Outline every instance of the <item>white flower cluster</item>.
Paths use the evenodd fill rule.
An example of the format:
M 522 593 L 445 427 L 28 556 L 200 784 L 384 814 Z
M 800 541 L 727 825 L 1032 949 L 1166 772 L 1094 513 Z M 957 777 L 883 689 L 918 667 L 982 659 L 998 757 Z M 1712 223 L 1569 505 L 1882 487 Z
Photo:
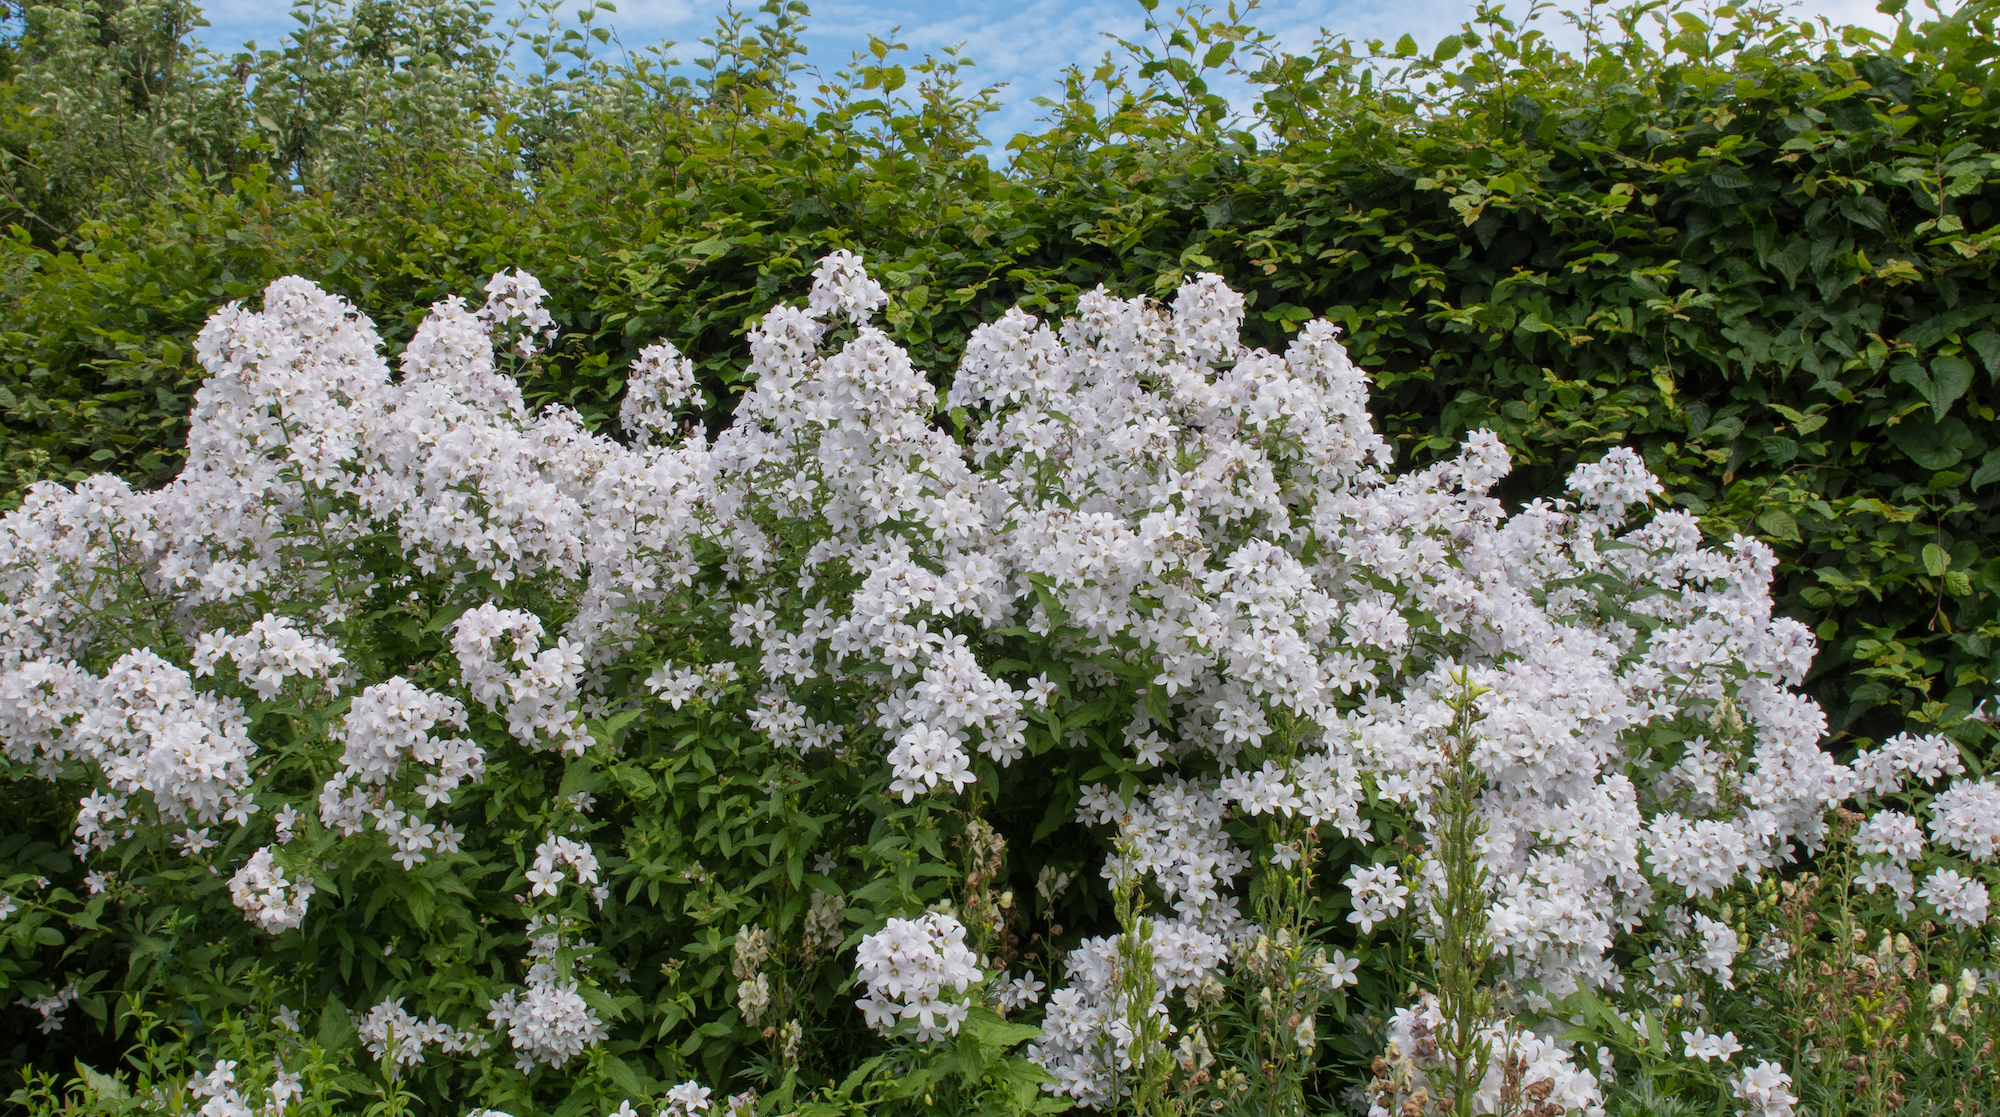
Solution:
M 620 412 L 620 422 L 627 435 L 643 443 L 670 432 L 674 414 L 699 404 L 700 397 L 694 364 L 670 343 L 661 342 L 641 350 L 633 362 Z
M 267 613 L 247 631 L 232 637 L 226 628 L 201 634 L 189 659 L 197 677 L 212 675 L 215 665 L 225 656 L 234 662 L 240 678 L 263 699 L 270 700 L 282 690 L 287 680 L 295 676 L 325 679 L 328 695 L 338 695 L 341 675 L 337 671 L 347 660 L 340 648 L 329 641 L 301 632 L 292 620 Z
M 755 1113 L 757 1096 L 753 1090 L 727 1097 L 718 1108 L 712 1100 L 713 1090 L 692 1081 L 673 1086 L 667 1091 L 656 1117 L 696 1117 L 701 1114 L 711 1114 L 715 1117 L 750 1117 Z M 637 1117 L 636 1111 L 625 1101 L 612 1117 Z
M 230 879 L 231 902 L 245 913 L 244 917 L 273 935 L 301 927 L 308 909 L 308 902 L 317 889 L 310 877 L 302 877 L 295 881 L 288 879 L 283 866 L 275 861 L 271 847 L 267 846 L 256 851 L 245 865 Z
M 470 1030 L 461 1030 L 439 1022 L 434 1015 L 420 1020 L 404 1008 L 402 999 L 394 998 L 377 1003 L 357 1025 L 357 1034 L 370 1054 L 377 1060 L 388 1059 L 399 1065 L 414 1065 L 424 1062 L 427 1048 L 435 1046 L 444 1055 L 480 1055 L 490 1048 L 490 1043 L 483 1034 Z
M 856 1001 L 870 1027 L 887 1036 L 909 1021 L 911 1036 L 923 1042 L 955 1036 L 968 1013 L 965 1004 L 946 999 L 946 988 L 961 993 L 983 978 L 975 954 L 964 944 L 965 928 L 955 917 L 930 911 L 916 919 L 890 918 L 882 930 L 864 937 L 857 951 L 857 973 L 869 993 Z
M 1126 871 L 1152 875 L 1182 918 L 1226 927 L 1236 922 L 1236 899 L 1231 891 L 1234 878 L 1250 867 L 1249 855 L 1223 831 L 1231 798 L 1227 788 L 1171 777 L 1126 803 L 1101 784 L 1083 788 L 1078 813 L 1079 821 L 1117 825 L 1127 853 L 1107 859 L 1102 874 L 1109 880 Z
M 461 676 L 469 692 L 489 710 L 505 705 L 511 733 L 524 743 L 548 742 L 568 753 L 581 754 L 585 742 L 574 705 L 584 664 L 583 647 L 562 636 L 553 647 L 542 649 L 543 624 L 537 616 L 521 610 L 501 610 L 489 603 L 464 613 L 456 622 L 452 646 L 461 667 Z M 504 659 L 495 654 L 503 641 L 513 646 Z M 503 665 L 508 662 L 520 664 L 514 671 Z
M 851 250 L 839 249 L 824 257 L 815 268 L 808 304 L 809 313 L 818 318 L 837 314 L 859 324 L 864 323 L 887 303 L 887 294 L 866 272 L 862 258 Z
M 1049 994 L 1042 1025 L 1043 1036 L 1029 1047 L 1029 1055 L 1052 1074 L 1060 1090 L 1087 1106 L 1103 1106 L 1113 1100 L 1118 1078 L 1135 1066 L 1128 1000 L 1118 987 L 1122 935 L 1086 939 L 1063 958 L 1069 984 Z M 1231 943 L 1239 941 L 1249 930 L 1239 919 L 1207 928 L 1184 916 L 1155 920 L 1150 924 L 1155 1000 L 1146 1011 L 1164 1015 L 1167 997 L 1179 990 L 1198 987 L 1229 959 Z
M 253 1108 L 245 1094 L 249 1086 L 238 1081 L 237 1074 L 241 1062 L 231 1059 L 216 1060 L 206 1074 L 192 1076 L 186 1090 L 202 1102 L 198 1110 L 172 1106 L 176 1111 L 197 1113 L 200 1117 L 282 1117 L 293 1100 L 304 1096 L 303 1074 L 285 1071 L 281 1061 L 274 1060 L 270 1070 L 271 1080 L 266 1090 L 269 1097 L 261 1109 Z M 167 1098 L 162 1092 L 153 1095 L 158 1102 L 166 1102 Z
M 1964 876 L 1950 868 L 1937 868 L 1928 877 L 1918 895 L 1931 905 L 1950 925 L 1966 929 L 1977 928 L 1986 922 L 1989 909 L 1989 891 L 1987 885 L 1976 878 Z
M 994 986 L 989 996 L 989 1002 L 1002 1014 L 1035 1005 L 1040 1001 L 1041 995 L 1048 987 L 1031 973 L 1008 977 Z
M 0 673 L 0 747 L 17 763 L 38 763 L 46 773 L 73 759 L 88 761 L 102 774 L 106 790 L 84 797 L 75 829 L 78 854 L 108 847 L 140 825 L 241 822 L 258 809 L 250 795 L 249 758 L 255 750 L 240 701 L 195 690 L 190 674 L 144 648 L 122 655 L 100 679 L 69 662 L 30 661 Z M 210 844 L 205 831 L 191 831 L 183 845 L 191 853 Z M 150 802 L 152 811 L 144 811 L 134 797 Z
M 1907 734 L 1900 734 L 1883 743 L 1879 749 L 1861 749 L 1849 766 L 1853 774 L 1857 789 L 1878 794 L 1899 790 L 1907 783 L 1928 784 L 1946 775 L 1961 775 L 1965 769 L 1956 746 L 1947 738 L 1937 735 L 1918 737 Z
M 1361 935 L 1368 935 L 1375 923 L 1387 921 L 1402 913 L 1408 906 L 1409 888 L 1402 883 L 1399 870 L 1392 863 L 1372 866 L 1357 866 L 1351 869 L 1345 883 L 1351 894 L 1351 910 L 1347 921 L 1357 924 Z
M 1736 931 L 1727 924 L 1696 912 L 1691 923 L 1701 939 L 1700 947 L 1694 958 L 1695 966 L 1712 977 L 1725 989 L 1733 988 L 1733 965 L 1742 948 L 1741 938 Z
M 578 883 L 588 887 L 594 901 L 601 907 L 608 894 L 599 877 L 600 869 L 598 859 L 589 844 L 577 842 L 569 838 L 551 833 L 537 846 L 535 859 L 525 875 L 531 886 L 531 896 L 557 896 L 561 886 L 568 878 L 564 868 L 575 872 Z
M 196 1077 L 188 1084 L 189 1091 L 203 1102 L 197 1113 L 202 1117 L 251 1117 L 255 1112 L 236 1085 L 236 1073 L 239 1061 L 226 1059 L 217 1061 L 207 1074 Z
M 1548 1084 L 1545 1103 L 1567 1114 L 1580 1114 L 1584 1117 L 1604 1117 L 1605 1110 L 1599 1082 L 1593 1073 L 1574 1065 L 1569 1052 L 1552 1040 L 1504 1021 L 1480 1028 L 1480 1038 L 1490 1046 L 1489 1060 L 1473 1101 L 1473 1113 L 1500 1113 L 1502 1089 L 1508 1078 L 1510 1060 L 1520 1060 L 1519 1085 Z M 1436 1038 L 1447 1026 L 1436 996 L 1426 992 L 1418 1005 L 1397 1010 L 1389 1022 L 1388 1058 L 1405 1093 L 1424 1088 L 1435 1096 L 1438 1084 L 1432 1081 L 1429 1073 L 1441 1069 Z M 1378 1101 L 1369 1107 L 1369 1117 L 1396 1117 Z
M 607 1028 L 581 992 L 581 982 L 574 976 L 565 979 L 554 964 L 559 953 L 567 950 L 579 970 L 586 967 L 595 945 L 573 938 L 574 925 L 560 918 L 537 915 L 528 920 L 531 963 L 523 991 L 509 991 L 493 1001 L 488 1017 L 508 1033 L 516 1054 L 516 1066 L 524 1072 L 539 1064 L 558 1067 L 608 1037 Z M 551 832 L 537 847 L 535 859 L 525 874 L 531 886 L 530 899 L 544 896 L 558 898 L 572 871 L 598 907 L 602 907 L 609 891 L 600 881 L 600 864 L 590 845 Z
M 78 999 L 80 993 L 72 982 L 54 993 L 22 997 L 15 1002 L 19 1006 L 29 1008 L 40 1014 L 42 1019 L 37 1029 L 44 1035 L 63 1029 L 62 1014 L 67 1007 Z
M 543 344 L 554 338 L 557 332 L 552 317 L 542 304 L 548 294 L 538 279 L 517 269 L 512 273 L 495 273 L 485 287 L 487 301 L 477 316 L 483 321 L 509 331 L 518 331 L 514 347 L 522 359 L 532 358 L 539 352 Z
M 485 752 L 466 738 L 435 736 L 432 731 L 443 725 L 465 731 L 467 711 L 457 699 L 427 691 L 398 676 L 368 687 L 354 697 L 337 734 L 344 747 L 339 771 L 320 789 L 319 816 L 324 825 L 348 837 L 362 832 L 371 821 L 394 848 L 393 858 L 408 869 L 428 860 L 431 852 L 456 853 L 463 838 L 449 823 L 433 825 L 388 797 L 406 759 L 429 768 L 421 784 L 409 790 L 428 807 L 451 803 L 452 795 L 463 783 L 480 779 L 485 771 Z
M 2000 846 L 2000 783 L 1989 781 L 1958 781 L 1935 797 L 1930 804 L 1932 837 L 1934 841 L 1982 863 L 1992 860 Z
M 1798 1098 L 1790 1093 L 1791 1079 L 1778 1063 L 1766 1061 L 1752 1066 L 1732 1081 L 1735 1096 L 1743 1106 L 1736 1111 L 1739 1117 L 1793 1117 Z
M 1698 1026 L 1691 1031 L 1683 1031 L 1680 1036 L 1685 1046 L 1685 1057 L 1706 1062 L 1719 1058 L 1726 1062 L 1744 1049 L 1731 1031 L 1717 1035 L 1709 1033 L 1702 1027 Z
M 1877 809 L 1856 828 L 1855 849 L 1867 858 L 1855 873 L 1855 884 L 1872 894 L 1883 888 L 1894 897 L 1897 914 L 1907 916 L 1917 911 L 1916 899 L 1924 900 L 1949 926 L 1968 930 L 1982 926 L 1988 918 L 1990 897 L 1986 882 L 1946 865 L 1934 865 L 1918 885 L 1917 868 L 1933 844 L 1982 864 L 1992 861 L 2000 849 L 2000 782 L 1957 780 L 1930 797 L 1928 805 L 1930 844 L 1926 841 L 1919 818 L 1896 809 Z M 1944 736 L 1899 734 L 1875 749 L 1861 749 L 1848 767 L 1857 796 L 1884 795 L 1923 790 L 1945 778 L 1966 773 L 1956 744 Z
M 525 989 L 519 996 L 510 990 L 494 1001 L 487 1017 L 506 1030 L 516 1051 L 516 1067 L 525 1073 L 539 1063 L 557 1067 L 608 1038 L 608 1030 L 579 992 L 577 981 L 559 981 L 552 966 L 539 962 L 530 969 Z
M 646 688 L 677 711 L 688 702 L 698 698 L 708 702 L 715 702 L 726 692 L 726 688 L 740 676 L 734 663 L 715 664 L 701 669 L 676 665 L 669 660 L 656 668 L 645 680 Z

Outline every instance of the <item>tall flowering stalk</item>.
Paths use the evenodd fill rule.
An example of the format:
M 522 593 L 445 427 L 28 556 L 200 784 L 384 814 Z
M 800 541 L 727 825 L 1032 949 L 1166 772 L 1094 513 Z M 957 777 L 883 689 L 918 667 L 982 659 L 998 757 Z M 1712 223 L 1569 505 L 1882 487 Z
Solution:
M 1488 1032 L 1494 996 L 1485 983 L 1494 950 L 1488 927 L 1487 873 L 1478 849 L 1487 829 L 1478 809 L 1485 778 L 1473 764 L 1476 727 L 1481 717 L 1476 701 L 1486 692 L 1461 670 L 1451 679 L 1456 689 L 1448 699 L 1453 718 L 1442 741 L 1442 768 L 1435 813 L 1436 888 L 1431 903 L 1434 932 L 1426 944 L 1437 986 L 1438 1011 L 1444 1022 L 1435 1039 L 1444 1057 L 1443 1087 L 1449 1091 L 1440 1102 L 1455 1117 L 1470 1117 L 1493 1054 L 1493 1038 Z

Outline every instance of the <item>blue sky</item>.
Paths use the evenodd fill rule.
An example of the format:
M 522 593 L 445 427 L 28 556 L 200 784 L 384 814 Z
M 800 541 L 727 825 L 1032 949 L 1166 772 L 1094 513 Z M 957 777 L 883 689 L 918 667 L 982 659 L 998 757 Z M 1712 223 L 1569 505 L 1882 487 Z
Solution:
M 1095 61 L 1110 45 L 1105 34 L 1137 36 L 1145 15 L 1135 0 L 811 0 L 810 60 L 830 72 L 867 44 L 870 33 L 886 37 L 893 28 L 915 56 L 960 42 L 977 64 L 971 75 L 984 83 L 1006 83 L 1000 95 L 1007 107 L 984 125 L 985 134 L 1000 140 L 1031 126 L 1041 111 L 1029 99 L 1054 92 L 1061 69 L 1073 62 Z M 1361 39 L 1413 35 L 1425 49 L 1469 18 L 1473 5 L 1462 0 L 1266 0 L 1250 22 L 1278 36 L 1281 45 L 1303 51 L 1325 28 Z M 697 41 L 712 29 L 727 0 L 616 0 L 618 13 L 604 17 L 628 49 L 668 40 L 678 43 L 673 53 L 686 62 L 706 50 Z M 199 36 L 207 46 L 225 53 L 250 40 L 271 48 L 293 26 L 286 0 L 206 0 L 210 26 Z M 1873 0 L 1810 0 L 1792 6 L 1796 12 L 1886 28 L 1890 21 L 1874 12 Z M 1561 38 L 1562 22 L 1550 18 L 1546 30 Z M 739 0 L 738 7 L 755 9 L 757 0 Z M 498 0 L 503 19 L 510 0 Z M 1525 11 L 1524 1 L 1508 7 Z

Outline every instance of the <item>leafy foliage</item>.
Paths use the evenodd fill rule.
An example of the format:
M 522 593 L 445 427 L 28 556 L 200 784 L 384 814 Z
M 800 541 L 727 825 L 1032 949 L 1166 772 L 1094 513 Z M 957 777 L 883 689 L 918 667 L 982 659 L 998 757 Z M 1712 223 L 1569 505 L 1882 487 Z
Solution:
M 664 336 L 697 361 L 715 427 L 744 386 L 742 334 L 768 304 L 803 292 L 812 261 L 831 247 L 863 248 L 893 294 L 885 320 L 921 367 L 943 376 L 973 327 L 1015 304 L 1053 310 L 1094 285 L 1164 295 L 1191 272 L 1217 271 L 1251 301 L 1245 341 L 1269 345 L 1319 314 L 1343 323 L 1348 350 L 1374 376 L 1376 417 L 1406 465 L 1448 453 L 1469 429 L 1498 430 L 1520 463 L 1505 495 L 1525 499 L 1610 445 L 1634 445 L 1714 539 L 1753 533 L 1779 549 L 1781 606 L 1820 635 L 1814 686 L 1844 750 L 1909 727 L 1954 725 L 2000 673 L 2000 427 L 2000 93 L 1992 0 L 1906 21 L 1891 40 L 1746 7 L 1705 14 L 1650 3 L 1613 14 L 1574 56 L 1496 8 L 1432 47 L 1327 39 L 1305 55 L 1283 55 L 1239 13 L 1158 14 L 1148 34 L 1070 72 L 1040 132 L 1008 140 L 1009 166 L 994 167 L 975 128 L 995 93 L 966 86 L 959 56 L 912 61 L 886 40 L 831 77 L 805 70 L 796 1 L 725 21 L 688 73 L 659 52 L 607 63 L 595 10 L 563 27 L 551 5 L 504 25 L 473 4 L 301 5 L 302 28 L 276 49 L 219 58 L 187 46 L 197 12 L 180 5 L 65 0 L 24 10 L 0 84 L 0 415 L 6 490 L 111 468 L 143 484 L 175 473 L 197 376 L 190 339 L 214 307 L 299 272 L 354 300 L 400 346 L 431 303 L 515 265 L 542 277 L 563 337 L 527 390 L 607 422 L 639 347 Z M 688 725 L 621 728 L 628 742 L 702 741 L 668 761 L 494 775 L 518 813 L 557 793 L 614 785 L 658 808 L 658 841 L 712 865 L 743 855 L 802 889 L 790 859 L 797 840 L 744 784 L 769 758 L 692 718 Z M 176 908 L 85 968 L 204 966 L 235 1010 L 252 1004 L 256 979 Z M 379 926 L 325 954 L 366 968 L 395 921 L 485 936 L 461 896 L 382 896 Z M 59 873 L 62 811 L 20 781 L 8 873 Z M 740 882 L 690 886 L 654 857 L 613 870 L 634 895 L 687 888 L 684 917 L 703 927 L 742 906 Z M 645 976 L 660 1021 L 718 995 Z M 379 617 L 421 661 L 434 617 Z M 792 790 L 802 818 L 853 785 L 805 782 Z M 1249 81 L 1258 99 L 1241 118 L 1215 93 L 1224 79 Z M 676 1055 L 696 1066 L 735 1039 L 709 1034 Z M 84 932 L 110 918 L 103 898 L 74 898 Z M 157 880 L 197 906 L 220 882 Z M 54 921 L 8 927 L 53 950 Z M 1040 839 L 1039 817 L 1007 823 Z

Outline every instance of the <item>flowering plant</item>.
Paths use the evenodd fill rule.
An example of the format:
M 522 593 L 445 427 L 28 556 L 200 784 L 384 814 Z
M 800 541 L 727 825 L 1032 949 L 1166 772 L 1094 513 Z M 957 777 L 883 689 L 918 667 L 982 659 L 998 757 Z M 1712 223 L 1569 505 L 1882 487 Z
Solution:
M 1572 475 L 1567 496 L 1508 511 L 1490 493 L 1510 464 L 1497 438 L 1476 433 L 1454 459 L 1399 477 L 1333 326 L 1309 322 L 1283 354 L 1242 345 L 1243 300 L 1211 275 L 1187 281 L 1169 307 L 1093 292 L 1057 325 L 1016 310 L 974 332 L 945 399 L 873 321 L 889 298 L 850 252 L 821 260 L 804 307 L 777 305 L 750 335 L 752 384 L 717 437 L 689 422 L 700 389 L 686 358 L 659 344 L 635 360 L 617 441 L 560 407 L 530 410 L 502 362 L 533 360 L 553 328 L 531 276 L 496 274 L 483 307 L 438 303 L 391 370 L 371 325 L 344 302 L 297 278 L 272 284 L 259 311 L 230 305 L 201 333 L 202 387 L 182 476 L 154 493 L 108 478 L 38 487 L 0 523 L 0 744 L 11 764 L 79 792 L 73 846 L 121 890 L 128 919 L 177 891 L 240 908 L 238 949 L 268 960 L 294 995 L 324 1003 L 318 1036 L 340 1043 L 349 1003 L 371 1006 L 352 1029 L 394 1086 L 415 1074 L 440 1100 L 477 1081 L 488 1105 L 530 1105 L 558 1086 L 697 1110 L 707 1088 L 669 1083 L 749 1067 L 776 1098 L 851 1103 L 870 1039 L 806 1043 L 866 1020 L 902 1052 L 879 1099 L 939 1090 L 942 1040 L 970 1041 L 954 1089 L 1024 1111 L 1064 1102 L 1153 1109 L 1175 1091 L 1295 1110 L 1317 1062 L 1319 1015 L 1338 1011 L 1359 964 L 1396 971 L 1378 925 L 1425 945 L 1435 991 L 1395 1014 L 1368 1102 L 1386 1113 L 1413 1097 L 1454 1112 L 1602 1112 L 1602 1081 L 1548 1022 L 1630 988 L 1613 951 L 1647 940 L 1654 989 L 1698 971 L 1729 988 L 1743 936 L 1699 907 L 1836 840 L 1834 808 L 1857 796 L 1910 795 L 1962 765 L 1944 738 L 1898 738 L 1841 766 L 1819 747 L 1825 719 L 1797 687 L 1813 657 L 1811 633 L 1771 611 L 1769 549 L 1743 537 L 1709 548 L 1686 512 L 1646 513 L 1660 485 L 1622 448 Z M 2000 795 L 1963 781 L 1927 800 L 1933 853 L 1912 814 L 1879 809 L 1854 838 L 1868 886 L 1966 928 L 1984 923 Z M 1061 911 L 1089 917 L 1102 891 L 1057 908 L 1059 863 L 1109 880 L 1112 911 L 1066 936 Z M 1758 1062 L 1733 1087 L 1760 1115 L 1788 1112 L 1785 1071 Z M 1015 900 L 1008 849 L 1036 851 L 1041 911 Z M 1328 879 L 1349 893 L 1345 922 L 1322 919 Z M 1055 983 L 1038 1028 L 1008 1021 Z M 1352 926 L 1360 960 L 1327 940 Z

